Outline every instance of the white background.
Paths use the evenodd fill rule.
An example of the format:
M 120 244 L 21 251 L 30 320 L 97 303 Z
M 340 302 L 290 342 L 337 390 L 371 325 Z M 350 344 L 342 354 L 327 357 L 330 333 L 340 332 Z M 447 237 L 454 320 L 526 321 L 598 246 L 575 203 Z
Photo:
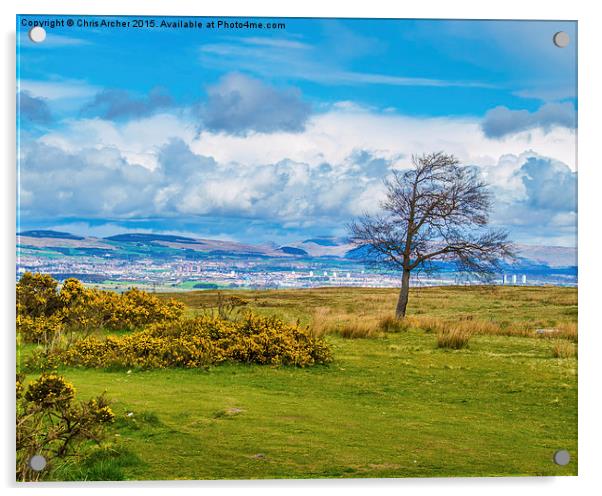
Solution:
M 101 2 L 4 0 L 0 6 L 2 43 L 0 127 L 2 166 L 0 183 L 2 271 L 0 278 L 2 355 L 2 401 L 0 425 L 2 436 L 1 460 L 2 484 L 10 493 L 55 495 L 96 494 L 147 494 L 151 495 L 235 493 L 256 494 L 362 494 L 368 492 L 382 494 L 439 494 L 454 495 L 523 493 L 553 495 L 599 494 L 602 489 L 601 380 L 602 344 L 600 329 L 602 321 L 597 310 L 602 304 L 600 263 L 601 163 L 599 152 L 601 140 L 598 120 L 602 114 L 599 93 L 602 89 L 600 56 L 602 23 L 592 0 L 552 1 L 507 0 L 495 2 L 468 0 L 397 2 L 378 0 L 351 3 L 305 0 L 293 3 L 263 0 L 206 2 L 179 0 L 156 2 L 145 0 L 105 0 Z M 549 477 L 533 478 L 361 480 L 253 481 L 162 482 L 17 485 L 14 481 L 14 381 L 15 359 L 14 322 L 15 228 L 15 17 L 16 13 L 43 14 L 108 14 L 240 16 L 288 16 L 515 19 L 563 19 L 579 21 L 579 331 L 579 476 L 562 478 Z

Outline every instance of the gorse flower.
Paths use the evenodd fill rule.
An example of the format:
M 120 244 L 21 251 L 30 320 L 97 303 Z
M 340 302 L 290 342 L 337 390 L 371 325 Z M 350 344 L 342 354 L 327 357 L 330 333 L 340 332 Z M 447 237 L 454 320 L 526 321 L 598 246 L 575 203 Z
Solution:
M 44 374 L 35 381 L 29 385 L 25 393 L 24 398 L 30 402 L 35 403 L 44 408 L 54 407 L 58 404 L 68 404 L 75 396 L 75 388 L 62 377 L 55 374 Z

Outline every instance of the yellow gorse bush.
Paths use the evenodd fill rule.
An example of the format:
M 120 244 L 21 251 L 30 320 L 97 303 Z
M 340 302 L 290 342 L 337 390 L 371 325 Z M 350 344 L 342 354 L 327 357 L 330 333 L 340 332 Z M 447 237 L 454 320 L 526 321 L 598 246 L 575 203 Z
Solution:
M 17 315 L 16 320 L 16 326 L 17 332 L 25 342 L 31 342 L 49 344 L 55 340 L 60 334 L 63 329 L 63 323 L 60 316 L 57 315 L 32 317 L 28 315 Z
M 28 295 L 18 304 L 17 327 L 19 334 L 24 341 L 43 344 L 44 348 L 31 353 L 29 364 L 36 368 L 49 369 L 61 364 L 91 367 L 109 367 L 114 366 L 150 368 L 177 367 L 202 367 L 227 361 L 263 364 L 305 366 L 332 361 L 330 349 L 324 339 L 297 325 L 291 325 L 273 317 L 263 317 L 248 313 L 243 318 L 232 320 L 223 315 L 205 315 L 190 319 L 183 319 L 184 305 L 174 300 L 163 301 L 155 296 L 134 288 L 121 294 L 87 288 L 77 279 L 66 279 L 59 291 L 57 282 L 49 276 L 28 273 L 23 275 L 17 286 L 17 295 Z M 98 337 L 98 330 L 134 331 L 118 336 Z M 46 301 L 43 312 L 35 306 Z
M 111 336 L 101 339 L 91 336 L 77 341 L 68 349 L 62 352 L 61 361 L 67 364 L 89 367 L 101 367 L 116 366 L 149 368 L 182 367 L 191 368 L 202 367 L 227 361 L 262 364 L 306 366 L 318 363 L 326 363 L 332 360 L 330 349 L 322 338 L 314 337 L 307 329 L 285 323 L 277 318 L 259 316 L 249 313 L 241 321 L 231 321 L 212 316 L 202 316 L 192 319 L 180 319 L 175 321 L 156 323 L 143 330 L 121 336 Z
M 47 347 L 59 337 L 69 334 L 89 335 L 101 329 L 118 330 L 128 330 L 139 329 L 149 324 L 179 319 L 183 313 L 185 305 L 174 300 L 162 301 L 155 296 L 134 288 L 121 294 L 87 288 L 75 278 L 66 279 L 59 291 L 57 281 L 48 275 L 25 273 L 17 284 L 17 331 L 24 341 L 43 344 Z

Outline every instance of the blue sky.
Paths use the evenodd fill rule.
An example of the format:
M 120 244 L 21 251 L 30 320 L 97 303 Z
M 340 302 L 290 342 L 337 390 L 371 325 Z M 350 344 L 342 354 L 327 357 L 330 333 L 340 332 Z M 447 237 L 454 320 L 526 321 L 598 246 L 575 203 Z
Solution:
M 491 222 L 507 228 L 518 242 L 574 245 L 576 230 L 576 24 L 571 22 L 283 19 L 286 29 L 265 30 L 199 29 L 47 28 L 47 40 L 36 45 L 27 38 L 27 21 L 53 18 L 25 16 L 17 20 L 19 92 L 21 227 L 60 227 L 85 234 L 107 235 L 132 230 L 166 231 L 250 241 L 285 241 L 318 235 L 343 235 L 345 222 L 362 212 L 376 209 L 382 190 L 382 178 L 393 169 L 406 168 L 410 154 L 443 150 L 457 155 L 464 164 L 479 166 L 498 198 Z M 555 32 L 566 31 L 573 42 L 562 50 L 551 42 Z

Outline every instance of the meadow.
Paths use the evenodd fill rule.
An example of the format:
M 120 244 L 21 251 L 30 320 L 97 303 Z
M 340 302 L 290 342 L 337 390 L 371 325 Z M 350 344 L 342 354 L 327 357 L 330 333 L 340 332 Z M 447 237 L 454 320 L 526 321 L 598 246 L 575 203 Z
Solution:
M 50 476 L 57 479 L 252 479 L 256 478 L 577 475 L 577 292 L 576 288 L 467 286 L 411 289 L 407 325 L 399 326 L 387 321 L 395 306 L 398 291 L 387 289 L 347 288 L 258 291 L 195 291 L 158 296 L 177 299 L 186 305 L 186 314 L 214 312 L 235 316 L 248 310 L 312 328 L 331 344 L 334 362 L 304 368 L 231 363 L 197 369 L 91 369 L 61 366 L 60 372 L 74 385 L 80 398 L 92 397 L 105 390 L 116 416 L 104 448 L 91 448 L 87 457 L 61 466 Z M 438 346 L 439 339 L 450 325 L 466 334 L 467 343 L 459 349 Z M 563 467 L 553 464 L 552 455 L 558 449 L 567 449 L 572 455 L 571 463 Z M 22 357 L 30 353 L 32 344 L 21 348 Z

